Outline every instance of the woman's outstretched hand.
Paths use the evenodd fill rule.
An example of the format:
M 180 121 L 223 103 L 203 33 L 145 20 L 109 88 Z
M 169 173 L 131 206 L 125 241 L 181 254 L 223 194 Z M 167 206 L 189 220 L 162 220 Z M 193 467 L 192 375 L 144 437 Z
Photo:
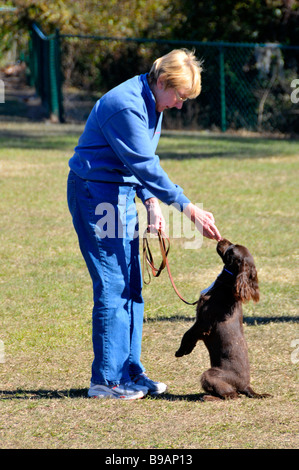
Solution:
M 218 241 L 222 239 L 219 231 L 216 226 L 213 214 L 198 207 L 191 203 L 189 203 L 183 211 L 186 216 L 194 223 L 196 227 L 205 237 L 210 239 L 214 239 Z

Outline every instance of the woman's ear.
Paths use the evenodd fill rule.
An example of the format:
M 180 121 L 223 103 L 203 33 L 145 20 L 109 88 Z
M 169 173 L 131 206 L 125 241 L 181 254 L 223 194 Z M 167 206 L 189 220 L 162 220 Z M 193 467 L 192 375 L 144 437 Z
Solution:
M 156 85 L 158 89 L 159 90 L 161 91 L 165 89 L 165 81 L 162 73 L 158 78 L 157 81 Z

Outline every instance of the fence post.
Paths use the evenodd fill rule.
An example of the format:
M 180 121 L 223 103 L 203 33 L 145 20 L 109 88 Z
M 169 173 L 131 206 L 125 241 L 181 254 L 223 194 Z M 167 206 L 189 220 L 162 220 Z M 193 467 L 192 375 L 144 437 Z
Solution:
M 224 58 L 224 49 L 222 45 L 220 45 L 219 50 L 219 63 L 220 85 L 220 96 L 221 118 L 221 128 L 222 132 L 226 132 L 226 110 L 225 89 L 225 79 Z
M 30 62 L 31 74 L 31 83 L 33 82 L 37 92 L 40 97 L 48 115 L 52 120 L 64 122 L 61 85 L 62 83 L 61 75 L 60 52 L 60 41 L 59 32 L 57 29 L 55 35 L 49 36 L 45 36 L 37 25 L 33 24 L 31 32 Z
M 64 122 L 62 97 L 61 86 L 62 82 L 61 77 L 60 47 L 60 42 L 59 31 L 60 30 L 56 29 L 55 36 L 49 40 L 49 65 L 50 87 L 50 100 L 51 118 L 60 122 Z

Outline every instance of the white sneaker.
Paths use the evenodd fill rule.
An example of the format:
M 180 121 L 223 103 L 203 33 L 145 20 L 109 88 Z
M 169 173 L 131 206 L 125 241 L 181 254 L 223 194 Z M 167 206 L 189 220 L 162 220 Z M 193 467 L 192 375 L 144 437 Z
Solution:
M 132 382 L 126 382 L 128 383 L 112 386 L 108 386 L 104 385 L 94 384 L 91 381 L 90 387 L 88 391 L 88 396 L 95 398 L 111 398 L 127 400 L 132 400 L 142 398 L 148 393 L 148 388 L 143 386 L 138 386 Z
M 138 385 L 139 386 L 144 386 L 148 388 L 149 393 L 153 396 L 161 394 L 165 392 L 167 388 L 167 385 L 161 382 L 151 381 L 153 380 L 149 379 L 145 373 L 141 373 L 141 374 L 137 376 L 133 379 L 134 383 Z

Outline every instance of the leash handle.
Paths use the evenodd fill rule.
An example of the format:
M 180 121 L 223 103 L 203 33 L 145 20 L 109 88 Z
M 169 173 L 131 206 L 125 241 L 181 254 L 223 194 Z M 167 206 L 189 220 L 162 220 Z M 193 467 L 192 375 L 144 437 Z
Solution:
M 157 231 L 162 260 L 159 268 L 155 268 L 153 257 L 149 245 L 147 237 L 147 230 L 145 230 L 143 237 L 143 279 L 146 285 L 150 283 L 150 274 L 148 266 L 151 268 L 153 277 L 158 277 L 166 266 L 171 283 L 178 297 L 185 303 L 189 305 L 197 305 L 198 301 L 193 302 L 189 302 L 185 300 L 178 290 L 172 277 L 168 260 L 168 255 L 170 248 L 170 241 L 166 234 L 161 230 Z M 144 273 L 145 264 L 147 266 L 147 270 L 149 279 L 147 283 L 145 280 Z

